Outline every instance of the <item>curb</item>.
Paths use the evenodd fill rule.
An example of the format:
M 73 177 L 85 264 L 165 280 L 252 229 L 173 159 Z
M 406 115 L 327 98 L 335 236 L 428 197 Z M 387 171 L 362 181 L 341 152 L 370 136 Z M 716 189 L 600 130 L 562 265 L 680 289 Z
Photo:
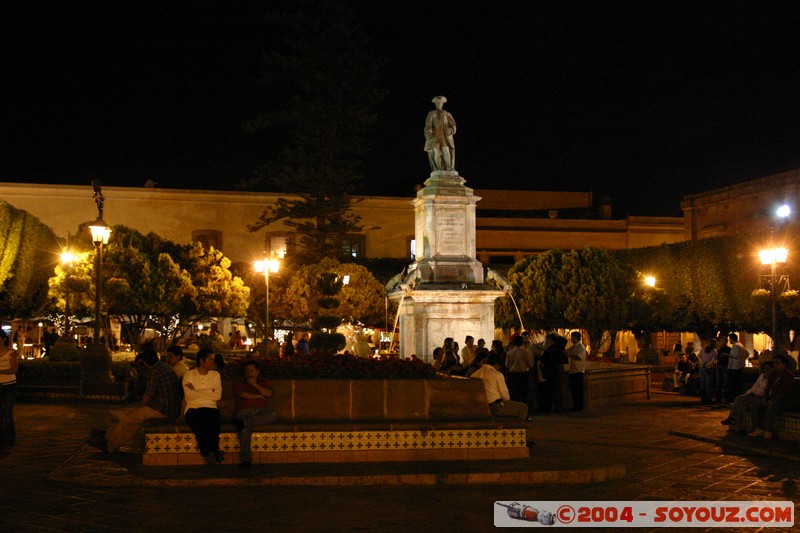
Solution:
M 705 437 L 698 435 L 669 430 L 668 433 L 675 436 L 688 439 L 704 442 L 716 445 L 720 447 L 727 447 L 734 448 L 752 453 L 760 456 L 774 458 L 796 462 L 800 462 L 800 458 L 795 454 L 788 453 L 777 450 L 771 450 L 753 446 L 731 442 L 724 439 L 720 439 Z
M 105 487 L 223 487 L 256 486 L 431 486 L 445 485 L 590 484 L 625 478 L 627 471 L 624 463 L 585 469 L 528 471 L 522 470 L 478 472 L 428 473 L 398 473 L 378 474 L 298 476 L 289 475 L 259 476 L 237 470 L 239 476 L 192 478 L 146 478 L 127 468 L 89 457 L 84 448 L 49 474 L 46 479 L 84 486 Z
M 612 465 L 607 467 L 577 470 L 565 470 L 526 472 L 494 472 L 439 474 L 396 474 L 353 476 L 319 476 L 242 478 L 186 479 L 138 479 L 138 485 L 147 487 L 248 486 L 416 486 L 506 484 L 582 484 L 599 483 L 625 477 L 626 469 L 624 465 Z

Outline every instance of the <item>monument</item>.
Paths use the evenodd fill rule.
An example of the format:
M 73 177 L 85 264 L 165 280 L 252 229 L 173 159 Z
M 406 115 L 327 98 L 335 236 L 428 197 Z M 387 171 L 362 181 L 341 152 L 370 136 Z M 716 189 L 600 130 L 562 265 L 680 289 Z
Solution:
M 490 271 L 485 280 L 483 264 L 476 260 L 475 219 L 476 202 L 481 199 L 475 195 L 455 169 L 455 150 L 454 139 L 456 124 L 451 114 L 442 108 L 447 99 L 438 95 L 432 101 L 437 107 L 427 115 L 425 127 L 425 147 L 431 167 L 431 174 L 412 202 L 415 212 L 415 233 L 416 253 L 415 262 L 408 267 L 407 274 L 390 287 L 389 297 L 399 303 L 398 314 L 400 334 L 400 354 L 405 357 L 413 354 L 429 362 L 434 348 L 442 345 L 445 338 L 450 337 L 461 343 L 467 335 L 486 339 L 488 344 L 494 337 L 494 301 L 511 290 L 509 284 L 500 276 Z

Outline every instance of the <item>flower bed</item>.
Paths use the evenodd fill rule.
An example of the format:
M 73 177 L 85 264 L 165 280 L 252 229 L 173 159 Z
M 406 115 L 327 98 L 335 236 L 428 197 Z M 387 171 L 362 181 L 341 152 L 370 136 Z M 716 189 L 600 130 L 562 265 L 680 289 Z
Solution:
M 407 360 L 384 356 L 379 359 L 361 358 L 351 355 L 336 355 L 313 353 L 308 355 L 298 354 L 281 358 L 254 358 L 261 368 L 262 375 L 272 379 L 346 379 L 351 380 L 374 379 L 426 379 L 437 378 L 436 370 L 429 364 L 417 358 Z M 237 360 L 225 366 L 224 377 L 235 378 L 241 376 L 241 366 L 244 360 Z

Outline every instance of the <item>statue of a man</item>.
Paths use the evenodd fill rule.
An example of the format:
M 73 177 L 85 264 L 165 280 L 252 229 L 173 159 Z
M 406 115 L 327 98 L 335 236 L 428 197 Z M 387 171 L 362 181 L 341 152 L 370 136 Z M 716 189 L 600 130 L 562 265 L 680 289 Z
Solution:
M 99 220 L 103 220 L 103 213 L 104 197 L 101 189 L 100 180 L 94 179 L 92 183 L 94 193 L 93 196 L 95 200 L 98 209 L 99 217 L 98 215 Z
M 455 149 L 453 136 L 456 132 L 456 124 L 454 118 L 449 112 L 442 109 L 443 105 L 448 100 L 443 96 L 436 96 L 431 100 L 437 108 L 428 113 L 425 126 L 424 133 L 426 139 L 424 149 L 428 154 L 431 170 L 454 170 L 455 158 Z

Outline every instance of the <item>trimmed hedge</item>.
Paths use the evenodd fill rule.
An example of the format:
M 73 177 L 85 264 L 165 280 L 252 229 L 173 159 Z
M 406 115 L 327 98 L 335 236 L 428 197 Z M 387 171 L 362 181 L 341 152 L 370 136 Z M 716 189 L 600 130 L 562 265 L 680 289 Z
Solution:
M 49 350 L 47 355 L 50 361 L 54 362 L 71 361 L 80 361 L 80 357 L 83 350 L 73 342 L 56 342 Z
M 17 375 L 18 382 L 24 385 L 80 385 L 80 361 L 51 361 L 45 358 L 31 360 L 20 360 Z M 123 361 L 112 361 L 111 370 L 116 381 L 124 381 L 130 378 L 130 363 Z

